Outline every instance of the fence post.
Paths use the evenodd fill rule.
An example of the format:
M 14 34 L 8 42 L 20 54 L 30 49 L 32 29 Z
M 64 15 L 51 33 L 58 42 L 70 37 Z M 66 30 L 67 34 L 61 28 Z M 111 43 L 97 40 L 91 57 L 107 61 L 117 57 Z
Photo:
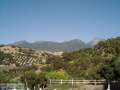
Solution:
M 95 79 L 95 85 L 97 85 L 97 81 Z
M 72 90 L 74 90 L 73 83 L 74 85 L 73 78 L 72 80 Z
M 108 83 L 108 87 L 107 90 L 110 90 L 110 83 Z
M 63 84 L 63 80 L 61 78 L 61 86 Z
M 72 87 L 74 83 L 73 80 L 72 78 L 72 80 Z
M 35 86 L 34 85 L 34 90 L 35 90 Z

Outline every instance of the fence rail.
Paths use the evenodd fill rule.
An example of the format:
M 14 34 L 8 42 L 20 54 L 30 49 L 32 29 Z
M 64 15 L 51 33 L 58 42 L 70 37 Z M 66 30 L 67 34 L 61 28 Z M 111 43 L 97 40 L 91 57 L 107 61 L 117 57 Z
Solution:
M 62 85 L 67 84 L 74 86 L 79 85 L 85 85 L 83 84 L 88 85 L 94 85 L 92 86 L 97 85 L 102 85 L 107 84 L 106 80 L 49 80 L 49 84 L 51 85 L 54 84 L 58 84 Z M 21 83 L 17 83 L 19 84 L 16 83 L 17 84 L 14 83 L 8 84 L 10 83 L 2 83 L 4 84 L 0 83 L 0 90 L 25 90 L 25 85 Z M 120 82 L 120 81 L 112 81 L 110 84 L 116 88 L 116 87 L 120 87 L 120 83 L 117 82 Z M 111 89 L 114 90 L 120 90 L 120 88 L 118 89 Z
M 104 80 L 50 80 L 50 84 L 96 84 L 94 85 L 99 84 L 103 84 L 107 82 Z

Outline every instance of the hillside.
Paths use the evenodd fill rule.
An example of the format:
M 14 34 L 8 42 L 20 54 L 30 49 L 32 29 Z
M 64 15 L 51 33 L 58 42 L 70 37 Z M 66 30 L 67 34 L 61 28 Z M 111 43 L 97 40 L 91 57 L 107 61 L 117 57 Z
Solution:
M 14 46 L 2 46 L 0 47 L 0 51 L 1 57 L 0 55 L 1 63 L 6 64 L 10 64 L 8 65 L 13 64 L 15 64 L 20 66 L 29 65 L 33 65 L 45 63 L 47 59 L 51 57 L 58 56 L 58 57 L 62 55 L 62 52 L 52 52 L 44 51 L 34 50 L 27 48 L 22 48 Z
M 120 71 L 119 73 L 120 69 L 119 67 L 120 65 L 120 37 L 116 37 L 118 38 L 109 39 L 105 41 L 99 42 L 96 46 L 95 44 L 94 48 L 90 48 L 84 49 L 70 53 L 68 53 L 64 54 L 63 58 L 64 58 L 65 63 L 64 67 L 67 72 L 68 73 L 73 77 L 84 79 L 102 79 L 113 80 L 117 79 L 118 80 L 120 76 Z
M 91 47 L 92 47 L 104 39 L 98 38 L 94 38 L 93 40 L 88 43 L 86 43 L 78 39 L 76 39 L 72 40 L 59 43 L 60 42 L 45 41 L 39 41 L 32 43 L 25 41 L 21 41 L 13 43 L 13 45 L 15 45 L 21 47 L 35 49 L 35 50 L 50 51 L 54 52 L 59 51 L 69 52 L 76 51 L 80 49 Z
M 44 72 L 45 76 L 49 79 L 85 79 L 89 80 L 93 79 L 100 80 L 98 79 L 115 80 L 120 80 L 120 37 L 116 38 L 110 39 L 103 41 L 100 42 L 92 48 L 88 48 L 80 49 L 80 50 L 68 53 L 69 52 L 64 53 L 60 52 L 56 52 L 40 51 L 34 50 L 27 48 L 22 48 L 14 46 L 1 46 L 0 49 L 0 71 L 4 78 L 1 78 L 1 80 L 3 79 L 11 81 L 11 79 L 20 82 L 20 77 L 26 72 L 29 73 L 33 72 L 34 73 L 39 73 Z M 16 77 L 19 77 L 19 79 L 16 80 Z M 12 77 L 14 73 L 15 75 L 16 76 Z M 14 67 L 18 66 L 17 67 L 17 68 Z M 8 66 L 3 66 L 6 65 Z

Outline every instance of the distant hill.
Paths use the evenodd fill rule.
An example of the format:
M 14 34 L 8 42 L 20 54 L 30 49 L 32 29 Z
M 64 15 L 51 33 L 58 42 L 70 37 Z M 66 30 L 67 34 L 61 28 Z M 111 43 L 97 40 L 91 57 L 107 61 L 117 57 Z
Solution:
M 86 43 L 78 39 L 76 39 L 72 40 L 59 43 L 60 42 L 45 41 L 39 41 L 32 43 L 25 41 L 19 41 L 12 44 L 13 45 L 21 47 L 35 49 L 36 50 L 49 51 L 53 51 L 51 52 L 58 51 L 62 51 L 69 52 L 76 51 L 80 49 L 91 47 L 95 45 L 102 40 L 104 39 L 97 38 L 88 43 Z
M 11 45 L 1 45 L 0 48 L 0 66 L 1 64 L 6 65 L 14 64 L 18 66 L 32 65 L 41 64 L 45 62 L 46 62 L 46 60 L 52 57 L 61 57 L 63 53 L 64 52 L 53 52 L 43 51 L 35 50 L 28 48 L 24 48 L 18 47 Z
M 97 37 L 96 38 L 92 38 L 94 39 L 92 40 L 88 43 L 88 46 L 92 47 L 96 45 L 101 41 L 105 41 L 105 39 Z

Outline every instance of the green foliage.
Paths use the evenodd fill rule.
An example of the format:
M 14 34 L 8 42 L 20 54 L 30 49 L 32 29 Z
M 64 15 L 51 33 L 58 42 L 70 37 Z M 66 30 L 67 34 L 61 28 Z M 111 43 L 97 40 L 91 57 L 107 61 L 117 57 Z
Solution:
M 113 80 L 115 78 L 114 75 L 114 68 L 110 66 L 112 65 L 103 65 L 100 71 L 100 74 L 104 79 L 109 80 Z
M 120 54 L 116 59 L 115 57 L 114 64 L 113 62 L 114 68 L 115 78 L 113 79 L 120 80 Z
M 0 83 L 6 83 L 10 82 L 10 80 L 7 73 L 0 72 Z
M 65 64 L 64 62 L 64 67 L 68 74 L 69 73 L 72 77 L 76 78 L 74 77 L 81 79 L 106 79 L 111 80 L 117 78 L 115 77 L 120 75 L 120 67 L 119 69 L 120 62 L 118 58 L 116 61 L 116 59 L 120 53 L 120 39 L 118 36 L 118 38 L 106 40 L 107 41 L 103 41 L 98 44 L 93 48 L 83 49 L 75 52 L 69 53 L 64 53 L 63 57 Z
M 65 71 L 61 70 L 59 71 L 53 71 L 49 72 L 46 74 L 47 78 L 52 79 L 59 79 L 57 80 L 62 79 L 68 79 L 69 77 L 69 76 Z
M 30 89 L 34 89 L 35 86 L 38 86 L 42 88 L 45 88 L 47 85 L 48 80 L 47 79 L 45 76 L 45 73 L 41 73 L 37 74 L 36 72 L 32 71 L 28 72 L 25 72 L 23 76 L 21 77 L 21 81 L 27 85 Z
M 14 63 L 13 60 L 13 58 L 11 54 L 7 54 L 3 52 L 0 51 L 0 64 L 4 64 L 8 65 Z
M 61 58 L 55 58 L 55 59 L 51 61 L 50 65 L 51 65 L 52 70 L 58 70 L 63 68 L 64 64 L 64 63 Z
M 6 80 L 10 81 L 14 80 L 12 81 L 16 80 L 16 76 L 18 79 L 21 75 L 22 76 L 22 80 L 27 81 L 30 86 L 28 87 L 32 88 L 39 83 L 40 85 L 40 87 L 45 86 L 47 82 L 47 78 L 50 79 L 90 79 L 99 79 L 116 80 L 120 80 L 120 37 L 116 38 L 107 40 L 103 42 L 103 41 L 98 44 L 93 48 L 81 49 L 81 50 L 70 53 L 64 53 L 62 57 L 54 57 L 48 58 L 47 63 L 42 66 L 28 66 L 20 67 L 16 69 L 5 71 L 7 72 L 3 72 L 0 75 L 1 82 L 6 82 Z M 0 52 L 0 63 L 3 64 L 9 64 L 8 61 L 12 63 L 14 63 L 10 54 L 6 54 L 2 52 Z M 38 67 L 41 72 L 47 72 L 44 74 L 37 74 L 34 72 L 38 70 Z M 27 54 L 29 55 L 34 51 L 29 50 L 28 50 Z M 12 79 L 12 80 L 10 79 L 11 77 Z M 43 81 L 45 83 L 42 83 Z M 40 82 L 41 80 L 42 82 Z

